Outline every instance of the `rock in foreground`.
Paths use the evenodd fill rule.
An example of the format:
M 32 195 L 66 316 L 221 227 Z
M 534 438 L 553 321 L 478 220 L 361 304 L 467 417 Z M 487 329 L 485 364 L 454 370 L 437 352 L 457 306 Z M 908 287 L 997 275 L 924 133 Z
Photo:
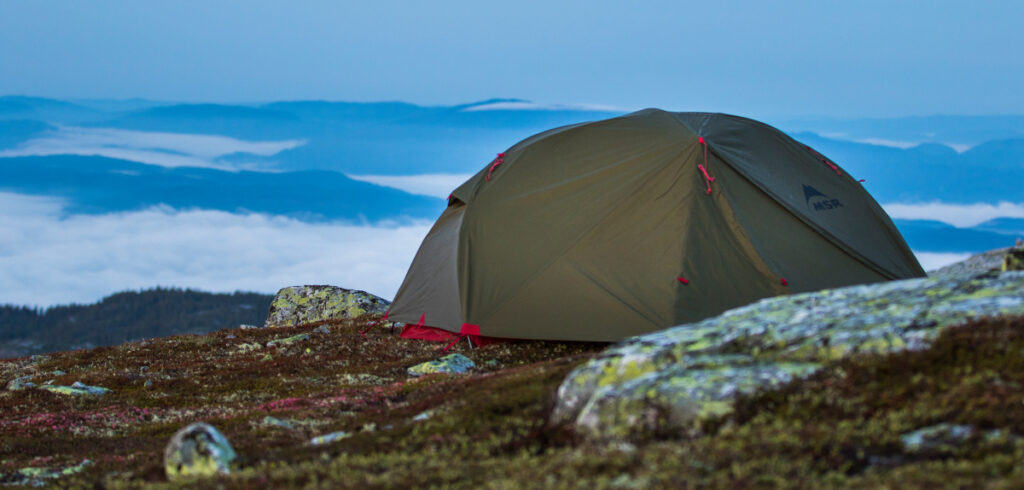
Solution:
M 236 454 L 230 443 L 217 429 L 210 425 L 202 422 L 198 422 L 187 426 L 175 433 L 165 449 L 164 460 L 165 471 L 169 479 L 192 476 L 209 476 L 229 473 L 231 464 L 236 458 Z
M 455 353 L 441 358 L 412 366 L 407 371 L 410 376 L 417 377 L 429 374 L 461 374 L 467 372 L 475 367 L 475 363 L 471 359 L 461 354 Z
M 762 389 L 770 389 L 817 371 L 823 363 L 857 353 L 885 353 L 926 347 L 943 329 L 981 316 L 1024 315 L 1024 272 L 1005 272 L 906 280 L 766 299 L 703 321 L 629 339 L 608 350 L 571 373 L 559 388 L 557 406 L 552 416 L 553 422 L 574 424 L 579 434 L 600 439 L 640 439 L 662 435 L 677 435 L 696 432 L 700 422 L 731 413 L 736 397 Z
M 346 289 L 333 286 L 315 285 L 317 286 L 297 286 L 284 288 L 279 291 L 271 304 L 265 326 L 270 327 L 299 325 L 330 320 L 339 320 L 355 318 L 368 314 L 382 314 L 390 307 L 390 302 L 364 291 Z

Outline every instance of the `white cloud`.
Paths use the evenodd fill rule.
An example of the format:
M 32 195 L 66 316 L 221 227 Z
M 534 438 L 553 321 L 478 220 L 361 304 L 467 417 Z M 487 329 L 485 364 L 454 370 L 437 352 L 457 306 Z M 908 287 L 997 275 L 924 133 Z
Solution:
M 935 201 L 936 202 L 911 204 L 895 203 L 884 204 L 883 208 L 892 218 L 903 219 L 935 220 L 959 227 L 971 227 L 992 219 L 1005 217 L 1012 218 L 1024 218 L 1024 203 L 1014 203 L 1003 201 L 995 205 L 986 203 L 962 204 L 948 204 Z
M 867 138 L 863 139 L 858 139 L 853 141 L 867 144 L 905 149 L 911 148 L 920 144 L 916 142 L 898 141 L 879 138 Z
M 234 153 L 247 153 L 263 156 L 269 156 L 303 145 L 306 141 L 300 140 L 266 141 L 246 141 L 224 136 L 193 134 L 136 131 L 107 128 L 62 127 L 45 136 L 27 141 L 13 149 L 0 151 L 0 157 L 72 155 L 102 156 L 167 167 L 179 167 L 184 166 L 214 168 L 230 170 L 238 167 L 218 160 L 222 156 Z
M 890 140 L 881 138 L 866 138 L 862 139 L 853 139 L 849 141 L 879 146 L 892 147 L 902 149 L 909 149 L 920 145 L 927 142 L 919 142 Z M 963 153 L 972 148 L 972 145 L 955 143 L 938 143 L 949 147 L 958 153 Z M 845 139 L 841 137 L 825 136 L 835 139 Z
M 452 191 L 472 176 L 474 174 L 422 174 L 420 175 L 396 176 L 374 175 L 346 175 L 352 179 L 371 183 L 377 185 L 399 189 L 409 193 L 446 199 Z
M 915 256 L 925 271 L 931 271 L 958 262 L 965 260 L 973 255 L 969 253 L 940 253 L 922 252 L 914 251 Z
M 424 221 L 409 225 L 387 225 L 311 224 L 287 218 L 255 214 L 244 215 L 215 211 L 175 211 L 165 208 L 113 214 L 61 216 L 62 203 L 56 200 L 0 192 L 0 229 L 5 230 L 0 236 L 0 303 L 46 306 L 71 302 L 92 303 L 113 292 L 162 286 L 187 287 L 210 291 L 253 291 L 273 293 L 282 287 L 305 284 L 328 284 L 364 290 L 391 299 L 398 288 L 419 245 L 431 225 Z
M 592 111 L 615 112 L 629 112 L 625 109 L 611 106 L 592 104 L 547 104 L 525 101 L 510 101 L 506 102 L 497 102 L 485 104 L 475 105 L 462 109 L 463 112 L 491 111 L 502 110 L 530 110 L 553 111 Z

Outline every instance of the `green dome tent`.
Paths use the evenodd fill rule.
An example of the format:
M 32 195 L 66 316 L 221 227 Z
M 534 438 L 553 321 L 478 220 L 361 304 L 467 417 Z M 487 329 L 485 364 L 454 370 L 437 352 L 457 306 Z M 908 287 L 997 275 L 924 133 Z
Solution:
M 674 113 L 649 109 L 614 118 L 553 129 L 520 141 L 454 191 L 445 210 L 422 243 L 388 314 L 390 320 L 409 323 L 402 336 L 440 340 L 467 335 L 483 340 L 490 338 L 611 341 L 705 318 L 764 297 L 889 280 L 924 276 L 923 270 L 885 212 L 856 180 L 822 155 L 764 123 L 731 115 L 700 113 Z

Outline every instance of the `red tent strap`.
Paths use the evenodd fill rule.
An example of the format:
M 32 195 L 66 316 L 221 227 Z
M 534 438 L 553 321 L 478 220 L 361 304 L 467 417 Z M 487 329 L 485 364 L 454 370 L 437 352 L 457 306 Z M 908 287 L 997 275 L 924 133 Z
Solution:
M 841 176 L 842 174 L 838 166 L 825 157 L 820 153 L 808 145 L 804 145 L 807 149 L 813 153 L 820 161 L 824 163 L 832 169 L 837 175 Z
M 686 279 L 682 277 L 677 277 L 676 279 L 680 282 L 684 284 L 689 284 L 689 280 Z
M 488 181 L 490 181 L 492 172 L 500 165 L 502 164 L 506 153 L 498 153 L 496 158 L 492 162 L 488 170 L 488 172 L 485 178 Z
M 703 137 L 699 137 L 698 141 L 703 147 L 703 159 L 704 163 L 698 165 L 698 168 L 702 173 L 706 181 L 707 188 L 706 192 L 709 196 L 711 193 L 711 183 L 715 181 L 715 178 L 710 176 L 707 169 L 708 162 L 707 155 L 707 143 Z
M 367 328 L 359 332 L 361 337 L 365 337 L 365 334 L 369 332 L 373 327 L 380 323 L 382 324 L 387 321 L 388 316 L 390 310 L 386 310 L 386 311 L 380 322 L 369 322 Z
M 454 346 L 460 341 L 464 338 L 467 337 L 467 334 L 461 334 L 453 340 L 443 349 L 442 348 L 442 352 L 446 352 Z
M 788 284 L 787 280 L 783 277 L 780 277 L 781 281 L 780 281 L 782 286 L 788 286 Z

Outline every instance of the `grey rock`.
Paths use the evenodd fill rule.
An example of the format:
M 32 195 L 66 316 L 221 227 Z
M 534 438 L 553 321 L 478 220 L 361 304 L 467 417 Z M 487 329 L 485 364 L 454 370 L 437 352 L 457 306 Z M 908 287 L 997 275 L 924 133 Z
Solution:
M 10 485 L 15 485 L 39 487 L 56 484 L 53 480 L 80 472 L 93 463 L 88 459 L 84 459 L 79 464 L 58 470 L 51 470 L 50 468 L 38 467 L 26 467 L 18 469 L 15 473 L 8 475 L 0 475 L 0 478 L 5 486 Z
M 300 286 L 283 288 L 277 294 L 270 307 L 265 325 L 267 327 L 301 325 L 320 321 L 356 318 L 366 314 L 382 314 L 390 307 L 390 302 L 369 293 L 332 286 Z
M 262 421 L 263 425 L 273 426 L 288 429 L 294 429 L 293 425 L 287 421 L 282 420 L 268 415 L 264 417 Z
M 702 420 L 730 415 L 733 400 L 739 395 L 779 385 L 815 372 L 826 362 L 859 353 L 884 353 L 926 347 L 942 330 L 973 318 L 1001 315 L 1024 315 L 1024 272 L 995 272 L 961 276 L 938 275 L 933 277 L 859 286 L 765 299 L 715 317 L 622 341 L 570 373 L 560 386 L 552 423 L 573 424 L 582 435 L 600 439 L 631 439 L 666 433 L 687 434 L 697 430 Z
M 12 380 L 7 383 L 6 388 L 9 391 L 18 391 L 26 389 L 35 387 L 36 385 L 28 380 L 32 378 L 32 375 L 27 375 Z
M 899 436 L 904 450 L 907 454 L 930 455 L 943 455 L 952 453 L 974 442 L 982 444 L 1017 441 L 1019 437 L 1007 431 L 999 429 L 984 431 L 969 425 L 960 425 L 945 423 L 941 423 L 905 433 Z
M 956 425 L 943 423 L 923 428 L 900 435 L 900 439 L 905 451 L 909 453 L 929 453 L 952 452 L 958 446 L 962 444 L 975 435 L 976 431 L 971 425 Z
M 104 395 L 113 391 L 104 387 L 87 385 L 76 380 L 71 386 L 55 385 L 49 384 L 38 387 L 53 393 L 72 396 L 82 396 L 86 395 L 97 396 Z
M 293 344 L 298 342 L 305 341 L 310 339 L 310 335 L 305 333 L 300 334 L 288 337 L 269 341 L 266 345 L 268 348 L 273 347 L 279 347 Z
M 953 275 L 974 274 L 983 272 L 1000 270 L 1005 254 L 1011 249 L 1007 248 L 1000 248 L 973 255 L 962 261 L 954 263 L 932 271 L 928 271 L 929 276 L 942 275 Z
M 467 357 L 461 354 L 456 353 L 413 366 L 407 369 L 407 372 L 410 376 L 417 377 L 429 374 L 459 374 L 467 372 L 475 367 L 475 363 Z
M 326 434 L 312 438 L 308 443 L 308 445 L 316 446 L 328 444 L 351 436 L 349 432 L 341 431 L 335 432 Z
M 232 462 L 238 457 L 227 439 L 215 427 L 203 422 L 197 422 L 183 428 L 174 434 L 164 450 L 164 461 L 166 476 L 171 479 L 194 476 L 211 476 L 217 474 L 229 474 Z

